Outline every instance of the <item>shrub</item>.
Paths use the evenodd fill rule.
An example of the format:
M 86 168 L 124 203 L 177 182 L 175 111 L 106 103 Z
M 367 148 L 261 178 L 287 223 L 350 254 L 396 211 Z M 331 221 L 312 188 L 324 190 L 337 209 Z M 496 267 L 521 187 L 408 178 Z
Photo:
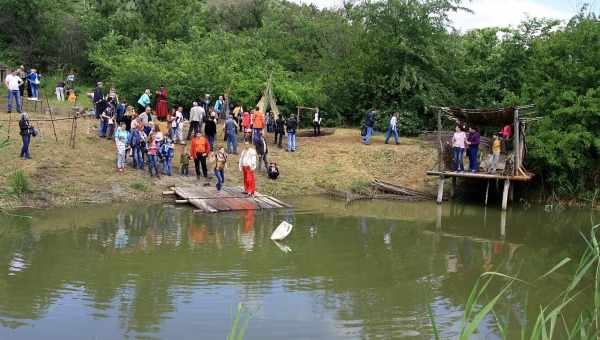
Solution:
M 22 169 L 18 169 L 8 177 L 8 190 L 9 194 L 20 197 L 29 192 L 31 192 L 31 185 L 29 180 L 26 175 Z

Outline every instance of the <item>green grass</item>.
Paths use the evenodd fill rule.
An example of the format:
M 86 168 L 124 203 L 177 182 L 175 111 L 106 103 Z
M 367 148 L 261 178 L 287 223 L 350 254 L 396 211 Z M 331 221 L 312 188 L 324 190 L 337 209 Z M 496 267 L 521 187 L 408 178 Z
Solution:
M 146 183 L 142 182 L 135 182 L 130 185 L 130 186 L 132 189 L 143 192 L 147 192 L 151 190 L 150 189 L 149 187 Z
M 22 169 L 16 169 L 13 173 L 9 175 L 7 187 L 8 187 L 8 194 L 18 197 L 21 197 L 27 193 L 31 192 L 31 186 L 30 182 L 28 178 Z
M 539 311 L 534 324 L 521 331 L 521 340 L 579 339 L 597 339 L 600 334 L 600 246 L 596 235 L 599 225 L 592 228 L 589 238 L 582 235 L 588 247 L 577 263 L 571 280 L 558 296 L 539 306 Z M 467 299 L 459 336 L 459 340 L 468 340 L 473 336 L 480 324 L 489 313 L 495 317 L 494 308 L 513 284 L 526 285 L 530 288 L 543 284 L 555 272 L 566 265 L 572 262 L 570 258 L 565 258 L 544 274 L 532 282 L 528 282 L 497 272 L 486 272 L 480 276 Z M 593 297 L 587 308 L 583 309 L 576 315 L 566 315 L 566 309 L 579 297 L 588 293 Z M 504 284 L 500 290 L 484 303 L 484 298 L 489 294 L 491 280 L 503 280 Z M 499 319 L 495 318 L 502 339 L 507 339 L 507 325 L 502 324 Z M 438 335 L 433 313 L 429 312 L 436 339 Z
M 236 315 L 233 321 L 232 326 L 230 333 L 227 337 L 227 340 L 243 340 L 244 338 L 249 324 L 250 318 L 248 315 L 242 323 L 242 315 L 244 311 L 243 305 L 240 302 L 237 307 Z

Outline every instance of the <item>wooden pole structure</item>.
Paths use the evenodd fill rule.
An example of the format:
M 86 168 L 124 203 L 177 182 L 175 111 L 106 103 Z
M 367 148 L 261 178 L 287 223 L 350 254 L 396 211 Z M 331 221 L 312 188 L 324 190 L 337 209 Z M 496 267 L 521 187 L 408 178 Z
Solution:
M 437 203 L 440 204 L 443 202 L 444 180 L 443 171 L 444 173 L 443 158 L 443 147 L 441 133 L 442 135 L 441 107 L 438 111 L 437 116 L 438 140 L 439 149 L 438 152 L 438 167 L 441 174 L 438 181 L 438 186 Z
M 485 206 L 489 205 L 488 204 L 489 192 L 490 183 L 488 179 L 486 182 L 485 202 Z
M 9 114 L 9 117 L 7 129 L 7 140 L 10 140 L 11 130 L 12 113 L 11 111 Z
M 54 119 L 52 109 L 49 103 L 48 97 L 46 93 L 44 93 L 45 98 L 48 108 L 51 120 L 52 128 L 53 126 L 53 131 L 56 142 L 58 142 L 58 140 L 54 122 Z
M 437 203 L 440 204 L 443 202 L 444 181 L 444 179 L 443 175 L 439 177 L 438 184 Z
M 521 146 L 520 140 L 521 136 L 520 129 L 519 113 L 519 109 L 514 109 L 514 131 L 513 135 L 514 151 L 514 164 L 513 175 L 517 175 L 521 165 L 520 144 Z
M 504 184 L 502 200 L 502 210 L 505 211 L 507 210 L 508 203 L 508 199 L 510 186 L 510 181 L 509 179 L 505 179 Z

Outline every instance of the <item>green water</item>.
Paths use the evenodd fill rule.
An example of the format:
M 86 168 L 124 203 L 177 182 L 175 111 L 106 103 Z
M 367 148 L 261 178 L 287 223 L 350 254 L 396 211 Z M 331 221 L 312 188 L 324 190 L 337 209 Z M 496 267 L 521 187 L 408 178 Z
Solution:
M 493 209 L 447 204 L 441 208 L 431 203 L 359 202 L 347 207 L 341 202 L 312 197 L 294 202 L 296 210 L 235 213 L 208 216 L 192 214 L 191 209 L 166 205 L 108 206 L 61 209 L 34 213 L 32 220 L 0 216 L 0 339 L 225 339 L 229 332 L 237 304 L 242 303 L 251 319 L 245 339 L 432 339 L 432 332 L 426 306 L 431 306 L 443 338 L 453 338 L 458 333 L 464 304 L 477 277 L 486 270 L 496 270 L 530 279 L 542 274 L 566 256 L 576 257 L 584 246 L 577 231 L 588 231 L 594 217 L 587 211 L 546 212 L 542 209 L 514 210 L 505 215 Z M 564 270 L 532 289 L 515 285 L 496 309 L 497 315 L 509 328 L 512 337 L 533 321 L 539 303 L 555 295 L 569 281 L 568 271 Z M 286 244 L 277 245 L 269 239 L 271 232 L 284 219 L 296 226 Z M 495 339 L 499 333 L 492 318 L 487 318 L 478 330 L 480 339 Z

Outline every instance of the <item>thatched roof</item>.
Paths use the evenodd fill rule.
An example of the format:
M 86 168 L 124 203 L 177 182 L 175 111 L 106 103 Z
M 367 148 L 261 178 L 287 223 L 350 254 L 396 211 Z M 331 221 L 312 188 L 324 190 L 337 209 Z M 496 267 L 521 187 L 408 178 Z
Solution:
M 481 109 L 448 108 L 442 108 L 442 112 L 449 118 L 458 122 L 471 126 L 503 126 L 514 123 L 515 113 L 516 108 L 510 107 L 511 108 L 489 109 L 485 108 Z

